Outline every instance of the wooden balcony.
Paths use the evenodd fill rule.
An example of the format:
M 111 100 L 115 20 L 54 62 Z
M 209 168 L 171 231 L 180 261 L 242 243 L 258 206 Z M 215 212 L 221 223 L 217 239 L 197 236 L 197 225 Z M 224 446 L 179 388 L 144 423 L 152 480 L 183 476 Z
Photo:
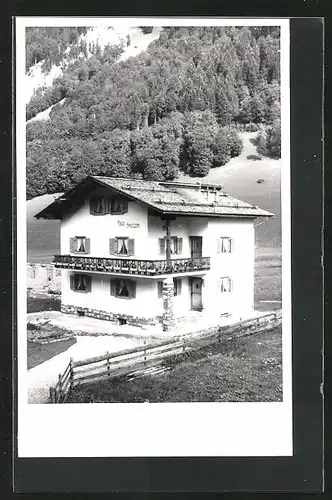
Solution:
M 189 258 L 173 259 L 169 261 L 165 260 L 143 260 L 127 258 L 127 259 L 108 258 L 86 257 L 66 255 L 56 255 L 53 262 L 57 268 L 86 271 L 94 271 L 113 274 L 119 274 L 145 276 L 156 276 L 172 274 L 178 274 L 191 273 L 199 271 L 205 271 L 210 269 L 210 257 Z

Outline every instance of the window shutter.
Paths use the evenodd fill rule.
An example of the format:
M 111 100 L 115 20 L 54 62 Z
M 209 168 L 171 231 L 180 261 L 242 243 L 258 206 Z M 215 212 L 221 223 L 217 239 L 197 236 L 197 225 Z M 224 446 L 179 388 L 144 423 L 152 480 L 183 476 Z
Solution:
M 110 282 L 110 293 L 112 296 L 116 296 L 116 279 L 111 279 Z
M 133 239 L 128 239 L 128 255 L 132 255 L 131 256 L 135 254 L 135 240 Z
M 128 286 L 129 297 L 131 298 L 135 298 L 136 296 L 136 281 L 132 280 L 128 280 L 127 284 Z
M 116 238 L 112 238 L 108 241 L 110 241 L 110 254 L 113 255 L 117 254 L 117 240 Z
M 158 288 L 158 298 L 162 298 L 163 296 L 163 282 L 157 282 Z
M 70 253 L 74 253 L 76 249 L 75 247 L 76 245 L 76 238 L 70 238 Z
M 93 207 L 94 209 L 94 199 L 92 198 L 90 198 L 90 214 L 93 214 L 94 212 Z
M 89 254 L 90 252 L 90 238 L 85 238 L 85 253 Z
M 177 240 L 177 254 L 181 255 L 182 253 L 183 239 L 182 237 L 178 237 Z
M 92 278 L 91 276 L 87 276 L 85 277 L 86 283 L 86 292 L 91 292 L 91 286 Z
M 127 199 L 123 199 L 121 200 L 122 214 L 129 212 L 128 211 L 128 201 Z
M 111 197 L 107 197 L 105 200 L 105 213 L 107 214 L 111 214 L 112 203 L 112 199 Z
M 182 285 L 182 279 L 178 279 L 177 282 L 177 295 L 181 295 Z
M 234 249 L 234 245 L 233 240 L 231 237 L 229 240 L 229 252 L 232 253 Z
M 76 275 L 72 274 L 70 276 L 70 288 L 71 290 L 75 290 L 75 276 Z
M 165 255 L 166 251 L 166 242 L 165 238 L 159 238 L 159 251 L 160 255 Z

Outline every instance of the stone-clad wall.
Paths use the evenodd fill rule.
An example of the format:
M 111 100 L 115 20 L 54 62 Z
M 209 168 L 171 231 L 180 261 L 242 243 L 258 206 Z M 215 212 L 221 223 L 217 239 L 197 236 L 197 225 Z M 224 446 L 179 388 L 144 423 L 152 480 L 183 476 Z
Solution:
M 166 331 L 170 329 L 170 328 L 174 326 L 174 310 L 173 306 L 174 296 L 174 286 L 173 279 L 165 279 L 163 283 L 163 309 L 164 311 L 162 319 L 163 330 Z
M 61 307 L 61 312 L 68 314 L 80 314 L 85 316 L 92 317 L 98 319 L 110 321 L 118 324 L 121 320 L 126 322 L 126 324 L 133 326 L 138 326 L 142 327 L 150 325 L 154 325 L 159 323 L 159 318 L 146 318 L 123 314 L 118 314 L 95 309 L 88 308 L 62 304 Z

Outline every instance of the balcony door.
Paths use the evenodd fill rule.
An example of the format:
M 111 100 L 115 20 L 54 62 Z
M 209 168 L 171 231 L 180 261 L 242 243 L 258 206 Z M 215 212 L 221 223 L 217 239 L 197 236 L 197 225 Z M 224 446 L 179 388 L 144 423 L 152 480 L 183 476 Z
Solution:
M 191 287 L 191 309 L 194 310 L 201 311 L 202 309 L 202 280 L 203 279 L 194 277 L 190 279 Z
M 202 257 L 202 237 L 200 236 L 190 236 L 190 242 L 191 258 L 198 258 Z

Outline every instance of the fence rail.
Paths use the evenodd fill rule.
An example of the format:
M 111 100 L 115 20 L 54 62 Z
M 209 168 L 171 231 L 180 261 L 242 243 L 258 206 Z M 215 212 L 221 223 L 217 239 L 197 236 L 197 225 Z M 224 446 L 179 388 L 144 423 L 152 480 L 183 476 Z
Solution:
M 69 391 L 77 385 L 95 381 L 99 379 L 109 379 L 142 374 L 149 369 L 160 366 L 164 361 L 182 353 L 200 349 L 226 337 L 237 333 L 236 337 L 247 335 L 274 328 L 281 323 L 281 310 L 273 313 L 268 313 L 259 317 L 238 322 L 232 325 L 212 327 L 183 337 L 177 337 L 152 344 L 145 345 L 112 353 L 107 353 L 103 355 L 79 361 L 71 359 L 63 374 L 60 374 L 56 385 L 50 389 L 50 403 L 64 403 Z

